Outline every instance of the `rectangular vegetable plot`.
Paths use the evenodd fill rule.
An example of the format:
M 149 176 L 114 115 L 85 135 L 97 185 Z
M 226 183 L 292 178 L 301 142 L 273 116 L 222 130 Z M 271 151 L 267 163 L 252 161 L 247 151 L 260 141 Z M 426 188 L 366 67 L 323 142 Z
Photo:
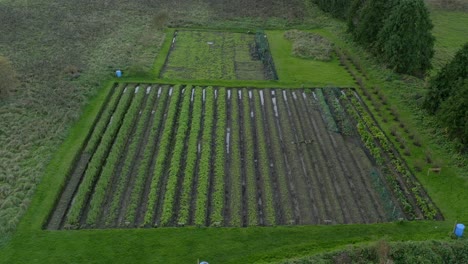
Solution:
M 268 73 L 265 71 L 263 63 L 257 55 L 255 47 L 255 35 L 238 33 L 218 32 L 190 31 L 178 31 L 174 36 L 171 48 L 168 55 L 160 77 L 171 79 L 218 80 L 262 80 L 267 79 Z
M 47 224 L 47 229 L 177 226 L 245 226 L 268 225 L 369 223 L 418 218 L 432 219 L 440 216 L 421 186 L 411 174 L 353 91 L 329 88 L 300 90 L 227 88 L 145 85 L 117 85 L 106 101 L 89 135 Z

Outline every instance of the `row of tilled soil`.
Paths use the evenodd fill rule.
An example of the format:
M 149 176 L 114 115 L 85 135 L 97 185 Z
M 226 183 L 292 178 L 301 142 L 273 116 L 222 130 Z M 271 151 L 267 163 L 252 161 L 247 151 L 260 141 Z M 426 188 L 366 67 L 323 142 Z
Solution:
M 346 106 L 338 96 L 340 90 L 310 89 L 260 89 L 120 84 L 111 91 L 84 145 L 47 225 L 47 229 L 177 226 L 193 225 L 200 226 L 238 226 L 312 224 L 369 223 L 392 221 L 403 216 L 398 200 L 392 197 L 390 201 L 380 195 L 381 190 L 389 190 L 382 177 L 378 187 L 372 173 L 379 170 L 372 157 L 364 147 L 354 127 L 356 122 L 342 109 Z

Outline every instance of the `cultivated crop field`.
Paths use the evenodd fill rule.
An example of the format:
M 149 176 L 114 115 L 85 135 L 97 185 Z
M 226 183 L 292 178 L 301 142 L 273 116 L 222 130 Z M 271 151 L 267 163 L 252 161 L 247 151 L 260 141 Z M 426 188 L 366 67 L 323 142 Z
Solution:
M 84 145 L 47 225 L 47 229 L 176 226 L 235 226 L 364 223 L 386 222 L 398 219 L 434 218 L 438 213 L 420 185 L 406 168 L 353 90 L 349 89 L 258 89 L 198 87 L 175 85 L 118 84 L 112 89 Z
M 262 80 L 266 79 L 263 62 L 255 55 L 255 35 L 238 33 L 203 31 L 177 31 L 172 40 L 172 45 L 161 73 L 161 78 L 176 79 L 213 80 Z

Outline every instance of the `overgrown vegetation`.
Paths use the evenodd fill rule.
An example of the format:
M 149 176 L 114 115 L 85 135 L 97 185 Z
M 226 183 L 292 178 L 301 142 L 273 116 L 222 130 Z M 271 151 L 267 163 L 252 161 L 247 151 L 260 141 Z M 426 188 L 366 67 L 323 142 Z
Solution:
M 309 59 L 314 59 L 320 61 L 330 61 L 332 58 L 333 44 L 325 38 L 317 34 L 296 30 L 290 30 L 285 32 L 284 37 L 289 40 L 293 42 L 292 50 L 292 54 L 297 57 Z

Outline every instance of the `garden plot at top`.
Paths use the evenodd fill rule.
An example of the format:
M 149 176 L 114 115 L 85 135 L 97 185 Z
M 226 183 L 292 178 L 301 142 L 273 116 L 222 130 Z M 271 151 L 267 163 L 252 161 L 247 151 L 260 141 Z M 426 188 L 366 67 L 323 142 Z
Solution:
M 265 71 L 263 62 L 256 56 L 255 45 L 255 34 L 249 34 L 225 32 L 203 31 L 177 31 L 174 36 L 172 45 L 161 73 L 160 77 L 169 79 L 198 80 L 263 80 L 268 79 L 268 73 Z

